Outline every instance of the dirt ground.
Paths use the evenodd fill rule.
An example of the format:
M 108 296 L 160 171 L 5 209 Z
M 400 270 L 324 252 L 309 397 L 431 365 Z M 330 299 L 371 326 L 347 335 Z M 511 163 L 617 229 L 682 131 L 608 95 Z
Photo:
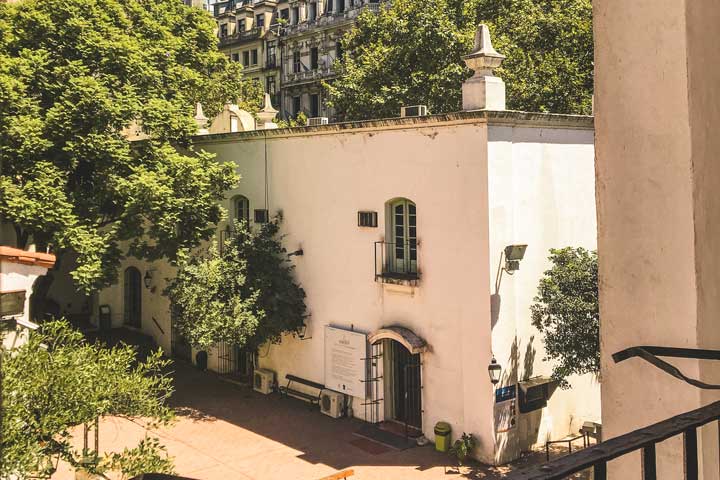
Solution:
M 489 480 L 502 478 L 512 469 L 508 467 L 494 468 L 474 463 L 459 470 L 452 468 L 449 457 L 428 446 L 399 451 L 363 439 L 354 434 L 363 423 L 354 419 L 332 419 L 296 399 L 284 399 L 277 395 L 263 396 L 248 388 L 224 381 L 214 374 L 201 372 L 187 364 L 175 363 L 175 391 L 171 404 L 176 408 L 177 420 L 170 426 L 148 432 L 143 422 L 117 418 L 103 418 L 100 428 L 100 452 L 135 446 L 144 435 L 158 437 L 174 458 L 177 475 L 204 480 L 272 480 L 276 479 L 315 480 L 347 468 L 355 469 L 353 480 L 455 479 L 466 478 Z M 524 456 L 512 468 L 518 468 L 544 461 L 544 452 Z M 73 471 L 62 465 L 52 479 L 63 480 L 74 478 Z

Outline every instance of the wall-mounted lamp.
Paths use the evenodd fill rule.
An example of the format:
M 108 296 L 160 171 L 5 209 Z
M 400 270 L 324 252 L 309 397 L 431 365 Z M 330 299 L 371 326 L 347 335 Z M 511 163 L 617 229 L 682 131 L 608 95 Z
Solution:
M 143 280 L 145 285 L 146 289 L 150 289 L 152 282 L 152 275 L 151 270 L 147 270 Z
M 302 248 L 292 252 L 288 253 L 287 255 L 288 257 L 295 256 L 303 256 L 304 254 L 304 252 Z
M 308 326 L 304 321 L 301 325 L 296 328 L 296 333 L 301 340 L 305 340 L 313 338 L 308 336 L 307 337 L 308 331 Z
M 505 247 L 504 251 L 505 261 L 505 265 L 504 270 L 510 274 L 520 269 L 520 262 L 524 257 L 527 245 L 512 245 Z
M 492 385 L 497 385 L 500 380 L 502 369 L 500 365 L 497 362 L 494 356 L 493 356 L 489 365 L 488 366 L 488 372 Z

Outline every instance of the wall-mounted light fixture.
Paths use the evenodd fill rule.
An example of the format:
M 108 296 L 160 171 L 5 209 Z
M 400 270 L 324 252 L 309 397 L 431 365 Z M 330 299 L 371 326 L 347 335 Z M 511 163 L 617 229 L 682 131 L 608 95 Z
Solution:
M 308 336 L 308 326 L 307 324 L 304 320 L 302 324 L 296 328 L 296 333 L 301 340 L 307 340 L 313 338 L 310 336 Z
M 504 270 L 509 274 L 511 274 L 516 271 L 520 269 L 520 262 L 524 257 L 527 245 L 510 245 L 504 248 L 505 264 Z
M 150 289 L 152 282 L 153 277 L 151 271 L 152 270 L 147 270 L 143 280 L 145 285 L 146 289 Z
M 287 255 L 288 257 L 295 256 L 303 256 L 304 254 L 304 252 L 302 248 L 299 249 L 293 252 L 288 253 Z
M 493 356 L 489 365 L 488 366 L 488 372 L 492 385 L 497 385 L 500 380 L 502 369 L 500 365 L 497 362 L 494 356 Z

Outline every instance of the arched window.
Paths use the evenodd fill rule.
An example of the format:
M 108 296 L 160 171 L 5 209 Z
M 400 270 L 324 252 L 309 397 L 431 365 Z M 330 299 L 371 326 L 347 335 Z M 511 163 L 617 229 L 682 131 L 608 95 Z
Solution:
M 244 221 L 249 223 L 250 214 L 249 201 L 245 196 L 240 195 L 233 197 L 232 203 L 233 215 L 233 219 L 239 221 Z
M 125 324 L 137 328 L 141 328 L 141 305 L 142 283 L 140 271 L 134 267 L 128 267 L 124 273 L 124 307 L 123 312 Z
M 388 202 L 387 229 L 387 237 L 389 241 L 388 256 L 391 263 L 390 267 L 394 273 L 411 274 L 417 274 L 417 213 L 415 203 L 405 198 L 399 198 Z

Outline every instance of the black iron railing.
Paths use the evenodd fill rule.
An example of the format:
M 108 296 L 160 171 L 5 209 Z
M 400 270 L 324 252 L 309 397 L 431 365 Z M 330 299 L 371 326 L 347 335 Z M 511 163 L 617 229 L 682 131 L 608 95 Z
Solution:
M 416 239 L 402 242 L 387 242 L 381 241 L 375 242 L 375 280 L 388 281 L 415 281 L 419 280 L 420 272 L 418 266 L 418 251 L 419 243 Z
M 560 480 L 587 469 L 592 469 L 594 473 L 594 480 L 605 480 L 607 476 L 607 463 L 614 459 L 636 451 L 641 451 L 642 473 L 643 480 L 653 480 L 657 479 L 656 454 L 656 445 L 672 437 L 682 435 L 683 439 L 685 480 L 697 480 L 699 473 L 697 429 L 716 420 L 720 429 L 720 401 L 609 440 L 567 456 L 509 476 L 507 480 Z M 720 360 L 720 351 L 648 346 L 630 348 L 614 354 L 613 358 L 616 363 L 635 357 L 643 359 L 672 376 L 700 389 L 720 389 L 720 385 L 708 384 L 686 376 L 679 369 L 659 358 L 661 356 L 667 357 L 712 360 Z

